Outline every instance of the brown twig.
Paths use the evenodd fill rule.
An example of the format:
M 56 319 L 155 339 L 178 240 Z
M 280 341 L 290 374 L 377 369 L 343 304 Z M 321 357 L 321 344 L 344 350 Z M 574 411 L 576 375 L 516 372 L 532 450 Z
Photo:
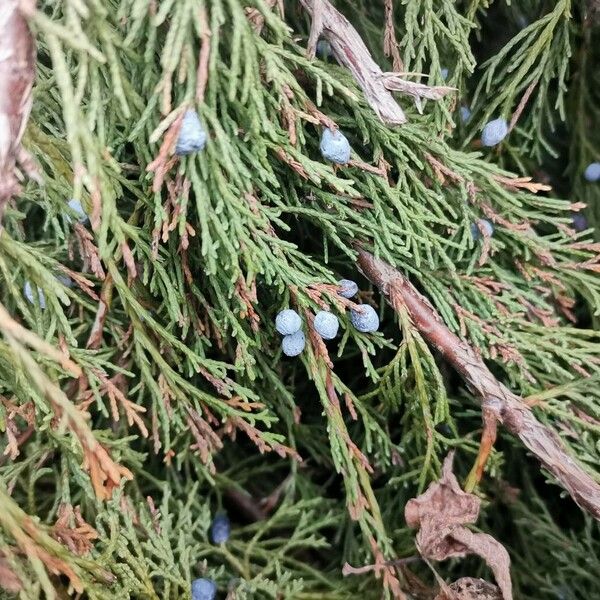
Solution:
M 600 485 L 572 458 L 556 433 L 539 421 L 520 397 L 509 390 L 497 380 L 471 346 L 451 332 L 431 305 L 399 271 L 363 249 L 359 249 L 358 266 L 365 276 L 380 289 L 395 310 L 405 306 L 413 322 L 427 341 L 439 350 L 461 375 L 480 398 L 484 409 L 511 432 L 517 436 L 569 493 L 577 504 L 596 518 L 600 520 Z
M 201 46 L 198 60 L 196 94 L 196 100 L 199 104 L 203 102 L 208 79 L 211 37 L 212 34 L 209 25 L 208 17 L 205 6 L 199 8 L 198 20 L 201 31 Z
M 484 407 L 482 410 L 483 427 L 479 449 L 476 461 L 469 475 L 465 484 L 465 492 L 472 492 L 481 479 L 488 459 L 497 437 L 497 422 L 494 414 Z
M 529 85 L 519 103 L 511 119 L 509 126 L 509 132 L 513 130 L 525 107 L 527 103 L 537 84 L 537 80 Z
M 384 0 L 385 18 L 384 43 L 384 54 L 392 59 L 393 70 L 396 72 L 400 72 L 404 70 L 404 66 L 399 51 L 399 45 L 395 36 L 394 19 L 394 13 L 393 0 Z
M 6 204 L 20 188 L 15 170 L 18 164 L 26 154 L 20 145 L 28 120 L 32 103 L 31 93 L 35 75 L 35 50 L 34 41 L 25 16 L 24 4 L 19 0 L 3 0 L 0 9 L 0 219 Z M 30 12 L 34 9 L 32 3 L 28 2 Z

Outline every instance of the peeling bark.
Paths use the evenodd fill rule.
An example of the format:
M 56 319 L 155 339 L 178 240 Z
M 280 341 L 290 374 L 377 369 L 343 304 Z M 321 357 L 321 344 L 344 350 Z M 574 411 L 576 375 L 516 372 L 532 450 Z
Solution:
M 359 34 L 346 18 L 326 0 L 299 0 L 313 18 L 308 53 L 314 55 L 314 48 L 319 37 L 322 33 L 330 43 L 334 55 L 340 64 L 348 68 L 363 91 L 367 100 L 382 121 L 391 125 L 400 125 L 406 122 L 405 114 L 386 86 L 381 69 L 375 62 Z
M 366 277 L 381 290 L 391 305 L 397 310 L 404 306 L 414 324 L 429 343 L 439 350 L 465 380 L 482 401 L 483 409 L 491 415 L 519 439 L 568 492 L 577 504 L 596 518 L 600 520 L 600 486 L 585 469 L 571 457 L 558 435 L 547 426 L 539 422 L 522 398 L 512 392 L 497 380 L 471 346 L 448 329 L 437 312 L 425 297 L 395 268 L 364 250 L 359 249 L 358 266 Z

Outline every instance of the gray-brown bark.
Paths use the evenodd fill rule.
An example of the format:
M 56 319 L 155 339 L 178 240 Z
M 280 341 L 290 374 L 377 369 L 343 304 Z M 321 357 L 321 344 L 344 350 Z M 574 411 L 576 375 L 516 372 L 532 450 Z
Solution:
M 468 344 L 448 329 L 438 314 L 425 297 L 396 269 L 364 250 L 359 249 L 358 266 L 367 278 L 380 289 L 394 308 L 405 307 L 413 322 L 427 341 L 439 350 L 461 375 L 482 401 L 482 406 L 510 431 L 517 436 L 569 493 L 576 503 L 596 518 L 600 520 L 600 485 L 571 457 L 558 435 L 539 421 L 518 395 L 514 394 L 495 378 L 483 361 Z
M 309 43 L 309 55 L 314 55 L 314 49 L 319 35 L 323 34 L 330 43 L 332 51 L 338 62 L 348 68 L 363 91 L 367 100 L 382 121 L 391 125 L 400 125 L 406 122 L 405 114 L 385 85 L 383 74 L 380 68 L 372 58 L 370 53 L 357 31 L 342 14 L 338 11 L 326 0 L 299 0 L 312 17 L 313 21 Z

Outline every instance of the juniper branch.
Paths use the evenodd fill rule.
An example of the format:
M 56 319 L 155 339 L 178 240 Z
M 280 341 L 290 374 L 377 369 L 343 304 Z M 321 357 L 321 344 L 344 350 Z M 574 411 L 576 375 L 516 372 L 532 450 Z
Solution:
M 359 249 L 358 266 L 365 276 L 381 290 L 394 310 L 406 309 L 415 325 L 429 342 L 439 350 L 461 375 L 482 400 L 483 409 L 519 438 L 522 442 L 538 459 L 542 464 L 563 486 L 578 505 L 600 520 L 600 486 L 569 454 L 557 434 L 539 421 L 524 403 L 522 398 L 513 393 L 497 380 L 482 360 L 469 345 L 448 329 L 437 312 L 431 305 L 398 270 L 364 250 Z

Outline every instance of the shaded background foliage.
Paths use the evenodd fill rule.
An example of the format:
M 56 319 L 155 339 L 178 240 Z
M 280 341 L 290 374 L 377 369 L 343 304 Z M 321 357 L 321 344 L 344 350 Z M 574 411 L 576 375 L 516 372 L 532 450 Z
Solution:
M 347 71 L 323 54 L 313 61 L 304 56 L 310 21 L 297 3 L 285 2 L 285 17 L 263 0 L 109 0 L 42 1 L 30 21 L 38 44 L 37 82 L 25 144 L 38 162 L 45 185 L 30 182 L 4 215 L 0 247 L 1 302 L 13 319 L 71 357 L 70 366 L 2 319 L 0 358 L 0 420 L 6 452 L 0 467 L 1 576 L 27 599 L 84 588 L 88 598 L 187 598 L 191 579 L 206 574 L 234 598 L 376 598 L 393 593 L 371 574 L 342 577 L 342 565 L 409 558 L 395 573 L 407 595 L 434 597 L 435 579 L 420 560 L 404 518 L 404 505 L 437 477 L 447 450 L 456 449 L 455 470 L 463 482 L 477 454 L 482 423 L 478 401 L 410 323 L 397 317 L 356 270 L 354 242 L 362 242 L 398 268 L 429 298 L 448 326 L 477 348 L 497 377 L 533 404 L 538 417 L 559 432 L 573 453 L 598 476 L 598 335 L 594 330 L 600 303 L 595 232 L 575 233 L 570 224 L 580 201 L 591 227 L 600 218 L 600 186 L 582 180 L 584 166 L 600 157 L 597 13 L 593 2 L 459 2 L 407 0 L 393 3 L 393 24 L 403 71 L 428 74 L 431 83 L 455 86 L 458 92 L 418 112 L 407 97 L 398 97 L 409 123 L 394 130 L 380 122 Z M 557 489 L 511 436 L 502 433 L 477 491 L 485 501 L 478 527 L 500 540 L 511 552 L 516 598 L 589 598 L 597 591 L 598 526 Z M 341 318 L 341 334 L 327 349 L 312 342 L 299 360 L 282 359 L 273 321 L 277 311 L 292 304 L 304 315 L 327 305 Z M 360 1 L 334 3 L 353 22 L 384 71 L 395 67 L 384 51 L 385 3 Z M 362 299 L 379 307 L 382 333 L 366 336 L 353 330 L 334 284 L 341 276 L 358 280 Z M 168 141 L 184 108 L 194 104 L 211 137 L 203 153 L 171 161 Z M 323 162 L 318 149 L 321 131 L 332 119 L 352 142 L 354 163 L 340 169 Z M 498 148 L 482 151 L 477 140 L 483 124 L 498 115 L 510 119 L 529 87 L 530 97 L 511 135 Z M 224 506 L 234 522 L 231 542 L 218 548 L 209 542 L 207 532 L 212 516 Z M 475 558 L 434 565 L 444 579 L 490 575 Z M 481 217 L 495 222 L 494 238 L 474 242 L 470 225 Z M 92 223 L 79 224 L 65 203 L 80 197 Z M 551 184 L 553 191 L 537 193 L 510 173 Z M 26 281 L 34 286 L 33 304 L 22 296 Z M 460 122 L 460 105 L 472 108 L 470 121 Z M 45 309 L 35 299 L 35 288 L 43 290 Z

